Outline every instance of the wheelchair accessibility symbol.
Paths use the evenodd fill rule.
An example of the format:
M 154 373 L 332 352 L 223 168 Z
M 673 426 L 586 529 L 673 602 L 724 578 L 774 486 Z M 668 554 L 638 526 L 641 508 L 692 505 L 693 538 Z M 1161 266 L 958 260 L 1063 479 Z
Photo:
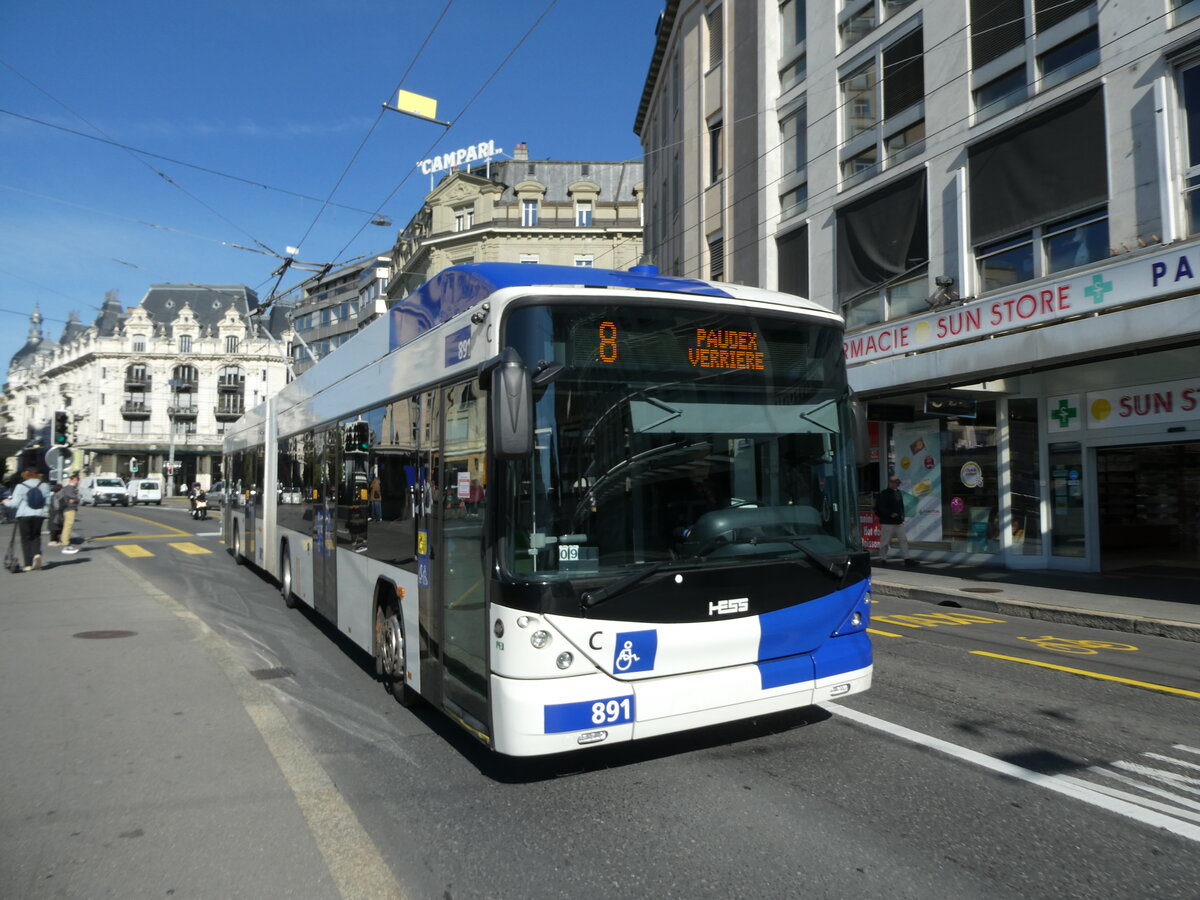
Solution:
M 654 669 L 657 646 L 657 633 L 654 629 L 640 632 L 619 633 L 616 637 L 613 667 L 614 673 L 621 674 L 642 671 L 650 671 Z

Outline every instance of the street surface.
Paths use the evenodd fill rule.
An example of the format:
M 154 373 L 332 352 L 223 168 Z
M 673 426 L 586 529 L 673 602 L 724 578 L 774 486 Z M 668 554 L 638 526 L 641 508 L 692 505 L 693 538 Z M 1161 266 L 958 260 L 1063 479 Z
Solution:
M 429 707 L 404 710 L 375 681 L 373 663 L 305 610 L 286 610 L 273 583 L 251 568 L 235 566 L 221 542 L 218 521 L 193 522 L 179 506 L 85 509 L 79 516 L 89 553 L 105 554 L 194 613 L 232 648 L 234 662 L 259 679 L 358 821 L 405 897 L 913 897 L 1195 898 L 1200 880 L 1200 685 L 1195 644 L 1017 619 L 889 597 L 875 604 L 876 676 L 873 690 L 838 704 L 648 742 L 549 759 L 514 762 L 491 754 Z

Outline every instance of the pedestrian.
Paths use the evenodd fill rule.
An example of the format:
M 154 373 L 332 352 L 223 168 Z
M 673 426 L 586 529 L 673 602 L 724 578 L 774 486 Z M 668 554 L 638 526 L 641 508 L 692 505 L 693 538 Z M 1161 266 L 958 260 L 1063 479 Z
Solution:
M 885 565 L 889 554 L 891 540 L 896 539 L 899 543 L 899 548 L 905 565 L 916 565 L 916 561 L 909 557 L 909 547 L 905 524 L 904 499 L 900 489 L 900 478 L 894 475 L 889 478 L 887 488 L 879 493 L 876 500 L 875 511 L 881 523 L 880 556 L 877 562 L 881 565 Z
M 78 553 L 78 548 L 71 544 L 71 537 L 80 501 L 79 484 L 80 479 L 78 473 L 72 473 L 58 495 L 63 518 L 62 530 L 60 539 L 63 546 L 62 554 L 70 555 Z
M 28 469 L 22 472 L 22 480 L 14 489 L 11 497 L 3 502 L 15 510 L 16 526 L 21 539 L 23 556 L 26 562 L 24 572 L 40 570 L 42 564 L 41 547 L 41 533 L 43 520 L 48 517 L 49 490 L 42 480 L 42 475 L 38 470 Z
M 61 546 L 60 538 L 63 524 L 63 517 L 60 500 L 61 485 L 57 482 L 50 482 L 50 493 L 49 511 L 47 524 L 49 529 L 49 540 L 48 545 L 52 547 Z
M 369 511 L 368 521 L 372 520 L 377 521 L 381 521 L 381 482 L 377 472 L 376 472 L 370 481 L 368 489 Z

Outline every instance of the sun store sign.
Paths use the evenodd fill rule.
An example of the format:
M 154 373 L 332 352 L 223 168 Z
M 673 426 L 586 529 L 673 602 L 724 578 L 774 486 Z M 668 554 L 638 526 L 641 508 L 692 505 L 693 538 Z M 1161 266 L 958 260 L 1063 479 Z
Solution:
M 1167 296 L 1191 288 L 1200 288 L 1200 243 L 1098 268 L 1068 279 L 1036 283 L 1019 292 L 1014 292 L 847 335 L 844 341 L 847 363 L 852 365 L 909 353 L 931 350 L 973 339 L 1012 331 L 1156 297 Z
M 1048 431 L 1051 437 L 1058 434 L 1136 425 L 1174 423 L 1200 418 L 1200 379 L 1188 379 L 1125 388 L 1051 397 L 1047 399 L 1046 415 Z

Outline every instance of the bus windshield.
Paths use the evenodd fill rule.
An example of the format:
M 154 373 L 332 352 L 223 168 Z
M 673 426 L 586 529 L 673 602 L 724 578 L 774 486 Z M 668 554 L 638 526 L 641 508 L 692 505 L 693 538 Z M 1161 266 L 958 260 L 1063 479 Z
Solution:
M 530 460 L 506 465 L 501 559 L 510 576 L 543 580 L 636 572 L 641 567 L 690 567 L 787 558 L 831 560 L 861 549 L 853 487 L 854 459 L 840 328 L 831 323 L 773 315 L 751 315 L 713 306 L 652 306 L 644 303 L 528 306 L 513 310 L 506 321 L 506 340 L 543 382 L 535 390 L 535 450 Z

